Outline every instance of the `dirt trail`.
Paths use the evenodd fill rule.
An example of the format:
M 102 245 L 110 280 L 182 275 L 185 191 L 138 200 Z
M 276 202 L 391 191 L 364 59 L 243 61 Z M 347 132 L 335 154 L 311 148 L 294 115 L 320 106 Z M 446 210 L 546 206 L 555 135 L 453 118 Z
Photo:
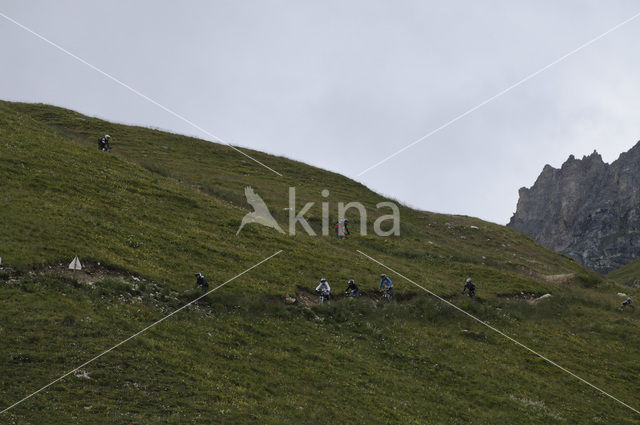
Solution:
M 303 288 L 297 288 L 295 296 L 292 297 L 288 295 L 285 298 L 285 303 L 292 304 L 300 304 L 309 307 L 321 304 L 320 303 L 320 297 L 315 293 Z M 359 299 L 367 300 L 374 304 L 383 301 L 382 295 L 377 292 L 361 292 Z M 417 294 L 413 293 L 405 293 L 403 294 L 396 294 L 391 302 L 406 302 L 414 298 Z M 331 294 L 331 300 L 339 300 L 349 298 L 343 293 Z
M 100 264 L 100 263 L 82 262 L 82 270 L 74 271 L 68 269 L 68 265 L 61 263 L 54 265 L 50 265 L 41 270 L 42 273 L 73 278 L 83 283 L 91 285 L 98 281 L 110 278 L 125 281 L 140 281 L 141 279 L 137 276 L 128 272 L 111 268 Z
M 574 278 L 576 277 L 575 273 L 566 273 L 568 274 L 545 275 L 539 275 L 541 279 L 548 283 L 561 284 L 566 284 L 571 283 Z
M 0 267 L 0 271 L 5 275 L 8 282 L 16 281 L 21 276 L 29 276 L 34 277 L 38 275 L 45 275 L 75 279 L 79 282 L 94 286 L 95 283 L 105 279 L 113 279 L 131 283 L 145 280 L 131 273 L 125 271 L 102 265 L 100 263 L 82 262 L 82 270 L 77 271 L 69 270 L 67 264 L 59 263 L 45 266 L 37 269 L 33 269 L 27 272 L 20 272 L 9 266 L 4 266 Z
M 498 297 L 502 299 L 513 300 L 518 300 L 525 301 L 530 304 L 535 304 L 540 301 L 544 299 L 548 298 L 553 295 L 545 292 L 533 293 L 535 292 L 520 292 L 513 294 L 499 294 Z

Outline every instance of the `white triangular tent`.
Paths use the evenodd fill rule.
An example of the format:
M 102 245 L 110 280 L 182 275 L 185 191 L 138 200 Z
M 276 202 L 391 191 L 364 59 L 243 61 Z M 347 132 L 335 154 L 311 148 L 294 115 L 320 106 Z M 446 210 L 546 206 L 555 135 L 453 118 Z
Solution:
M 78 257 L 76 256 L 71 263 L 70 263 L 68 268 L 71 270 L 82 270 L 82 266 Z

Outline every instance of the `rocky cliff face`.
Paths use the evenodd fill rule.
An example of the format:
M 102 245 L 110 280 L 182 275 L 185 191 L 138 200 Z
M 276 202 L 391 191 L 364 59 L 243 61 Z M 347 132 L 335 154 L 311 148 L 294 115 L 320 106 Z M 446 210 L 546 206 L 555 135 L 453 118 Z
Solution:
M 521 188 L 517 209 L 508 226 L 527 235 L 548 248 L 567 254 L 586 266 L 602 273 L 606 273 L 624 265 L 640 256 L 640 142 L 628 152 L 621 154 L 617 160 L 610 164 L 605 163 L 597 152 L 578 160 L 572 154 L 559 170 L 547 165 L 531 188 Z

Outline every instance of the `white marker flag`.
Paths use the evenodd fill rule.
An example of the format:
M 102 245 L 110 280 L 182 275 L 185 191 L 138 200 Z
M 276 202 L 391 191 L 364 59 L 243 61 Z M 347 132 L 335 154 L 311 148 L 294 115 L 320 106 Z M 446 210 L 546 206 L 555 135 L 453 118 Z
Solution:
M 70 263 L 68 268 L 71 270 L 82 270 L 82 266 L 78 257 L 76 256 L 71 263 Z

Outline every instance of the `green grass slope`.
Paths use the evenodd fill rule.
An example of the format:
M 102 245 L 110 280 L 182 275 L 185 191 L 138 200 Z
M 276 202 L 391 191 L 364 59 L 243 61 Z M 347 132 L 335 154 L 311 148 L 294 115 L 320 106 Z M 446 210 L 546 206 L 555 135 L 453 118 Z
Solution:
M 632 286 L 637 287 L 640 282 L 640 259 L 636 259 L 628 264 L 608 274 L 607 277 L 623 284 Z
M 197 297 L 192 273 L 203 271 L 213 288 L 281 249 L 281 254 L 83 368 L 83 375 L 74 373 L 1 415 L 0 423 L 471 423 L 640 423 L 639 416 L 392 274 L 399 302 L 377 303 L 366 297 L 358 300 L 336 299 L 329 305 L 284 304 L 285 295 L 312 288 L 325 275 L 338 293 L 352 277 L 371 293 L 382 268 L 356 252 L 360 249 L 538 351 L 638 409 L 640 385 L 636 379 L 640 349 L 630 342 L 640 337 L 636 313 L 615 310 L 622 287 L 504 227 L 468 217 L 433 214 L 401 206 L 401 236 L 384 238 L 372 235 L 374 219 L 390 212 L 375 205 L 386 200 L 355 181 L 285 158 L 247 150 L 248 154 L 284 174 L 278 177 L 226 146 L 145 128 L 114 124 L 51 106 L 0 102 L 0 257 L 9 270 L 0 271 L 0 410 L 6 407 Z M 337 202 L 361 201 L 366 207 L 369 236 L 358 235 L 359 221 L 354 209 L 348 213 L 354 237 L 341 241 L 328 236 L 283 235 L 254 223 L 235 236 L 242 217 L 250 211 L 243 192 L 248 185 L 254 188 L 283 227 L 287 221 L 288 187 L 297 187 L 297 210 L 308 202 L 316 202 L 306 215 L 315 231 L 321 230 L 321 201 L 329 202 L 332 222 L 337 218 Z M 77 254 L 95 273 L 74 276 L 61 270 Z M 479 298 L 471 303 L 459 293 L 466 275 L 472 275 L 479 287 Z M 106 132 L 113 136 L 113 153 L 98 152 L 96 138 Z M 533 304 L 526 298 L 550 292 L 553 297 Z

